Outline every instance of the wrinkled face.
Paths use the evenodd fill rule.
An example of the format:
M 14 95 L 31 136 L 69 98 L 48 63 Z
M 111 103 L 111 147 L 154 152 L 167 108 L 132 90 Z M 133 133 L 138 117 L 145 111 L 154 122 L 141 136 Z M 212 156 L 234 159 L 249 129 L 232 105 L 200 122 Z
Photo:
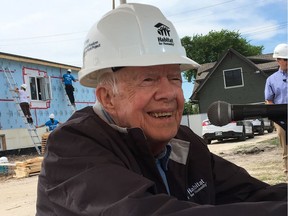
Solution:
M 118 93 L 115 93 L 111 99 L 111 103 L 113 104 L 113 110 L 108 110 L 108 111 L 118 126 L 132 128 L 137 127 L 142 129 L 149 141 L 153 143 L 162 142 L 166 142 L 175 136 L 178 130 L 180 123 L 184 106 L 184 98 L 182 88 L 182 79 L 179 65 L 172 64 L 170 65 L 166 65 L 142 67 L 126 67 L 117 72 L 117 79 Z

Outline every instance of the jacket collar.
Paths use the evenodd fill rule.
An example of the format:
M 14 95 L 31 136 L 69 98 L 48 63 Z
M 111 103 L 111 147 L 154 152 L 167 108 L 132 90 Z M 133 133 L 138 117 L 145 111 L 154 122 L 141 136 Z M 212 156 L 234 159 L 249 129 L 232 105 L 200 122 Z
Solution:
M 169 145 L 168 150 L 169 152 L 167 155 L 167 148 L 164 149 L 165 153 L 163 153 L 165 157 L 169 158 L 177 162 L 182 164 L 186 164 L 188 156 L 189 149 L 190 143 L 187 141 L 182 140 L 174 138 L 170 140 L 169 144 L 171 147 Z M 94 112 L 104 121 L 116 130 L 122 133 L 128 133 L 128 129 L 126 128 L 120 127 L 116 125 L 114 121 L 109 114 L 105 111 L 100 103 L 97 100 L 93 107 Z M 164 169 L 167 165 L 166 162 L 163 163 Z
M 127 130 L 127 128 L 125 128 L 117 126 L 111 116 L 105 111 L 100 103 L 101 102 L 95 101 L 97 102 L 93 105 L 93 109 L 94 111 L 99 117 L 113 128 L 118 131 L 122 133 L 128 133 Z

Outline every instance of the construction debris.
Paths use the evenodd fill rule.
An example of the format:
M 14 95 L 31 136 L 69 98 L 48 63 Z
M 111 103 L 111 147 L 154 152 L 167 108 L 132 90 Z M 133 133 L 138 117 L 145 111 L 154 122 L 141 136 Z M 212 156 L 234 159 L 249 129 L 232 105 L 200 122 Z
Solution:
M 10 175 L 14 173 L 14 165 L 9 163 L 3 164 L 4 163 L 0 163 L 0 176 L 6 176 Z
M 13 168 L 12 168 L 14 165 L 10 163 L 9 164 L 8 158 L 3 156 L 4 157 L 0 157 L 0 175 L 8 175 L 12 173 L 13 172 Z

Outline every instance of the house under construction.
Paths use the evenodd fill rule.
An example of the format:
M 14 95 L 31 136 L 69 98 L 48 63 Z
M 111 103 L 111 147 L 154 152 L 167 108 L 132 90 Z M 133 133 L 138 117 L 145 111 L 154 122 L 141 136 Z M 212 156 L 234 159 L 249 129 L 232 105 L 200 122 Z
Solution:
M 80 68 L 75 66 L 53 62 L 5 53 L 0 53 L 0 85 L 2 88 L 0 92 L 0 152 L 3 151 L 35 147 L 39 154 L 40 137 L 46 132 L 46 128 L 40 128 L 36 129 L 35 125 L 42 125 L 49 119 L 49 115 L 53 113 L 58 121 L 65 122 L 76 110 L 95 103 L 95 89 L 82 86 L 77 82 L 72 83 L 75 89 L 74 93 L 76 107 L 72 106 L 66 94 L 62 79 L 63 74 L 66 73 L 67 69 L 71 69 L 73 77 L 78 78 L 78 72 Z M 19 105 L 19 99 L 14 89 L 25 83 L 27 86 L 27 91 L 31 98 L 30 110 L 34 121 L 32 125 L 27 122 Z

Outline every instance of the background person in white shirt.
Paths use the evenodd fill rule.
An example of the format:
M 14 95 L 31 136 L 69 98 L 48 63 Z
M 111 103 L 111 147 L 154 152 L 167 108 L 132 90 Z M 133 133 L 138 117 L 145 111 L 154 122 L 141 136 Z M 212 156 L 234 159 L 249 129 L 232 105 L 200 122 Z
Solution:
M 17 87 L 15 90 L 19 95 L 20 102 L 20 106 L 23 112 L 25 117 L 26 117 L 28 123 L 32 124 L 33 122 L 33 120 L 30 111 L 30 97 L 27 92 L 26 89 L 27 89 L 27 85 L 26 84 L 22 84 L 19 90 Z

